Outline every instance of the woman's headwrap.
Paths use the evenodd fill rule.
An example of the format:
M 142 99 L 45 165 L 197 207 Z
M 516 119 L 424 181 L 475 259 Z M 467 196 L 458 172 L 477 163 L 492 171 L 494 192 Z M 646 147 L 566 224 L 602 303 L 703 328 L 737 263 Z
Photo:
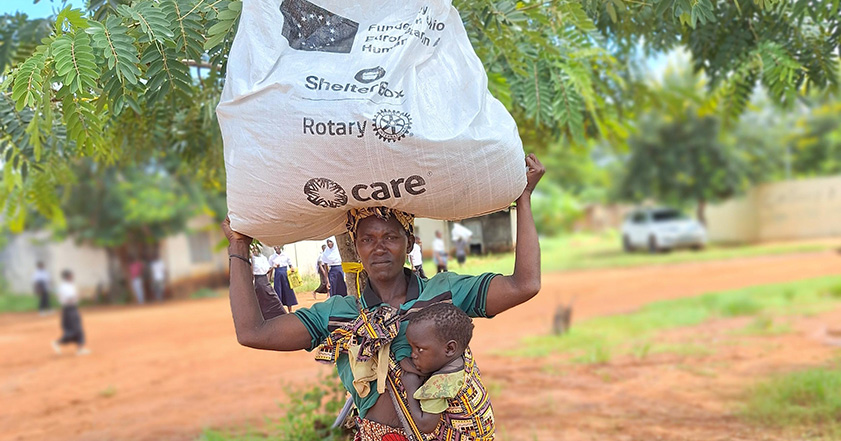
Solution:
M 356 236 L 359 224 L 361 220 L 371 216 L 375 216 L 382 220 L 387 221 L 392 218 L 396 218 L 408 235 L 414 235 L 414 222 L 415 216 L 409 213 L 384 207 L 364 207 L 366 208 L 352 209 L 347 213 L 347 229 L 352 241 L 356 241 Z

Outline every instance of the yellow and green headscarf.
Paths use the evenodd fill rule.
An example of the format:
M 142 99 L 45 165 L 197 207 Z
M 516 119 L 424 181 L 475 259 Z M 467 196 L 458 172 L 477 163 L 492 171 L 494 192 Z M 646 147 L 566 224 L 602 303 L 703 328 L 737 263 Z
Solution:
M 346 227 L 352 241 L 355 241 L 359 223 L 361 220 L 371 216 L 375 216 L 380 219 L 387 221 L 393 218 L 397 219 L 408 235 L 414 235 L 414 223 L 415 215 L 386 207 L 364 207 L 366 208 L 352 209 L 347 213 L 347 222 Z

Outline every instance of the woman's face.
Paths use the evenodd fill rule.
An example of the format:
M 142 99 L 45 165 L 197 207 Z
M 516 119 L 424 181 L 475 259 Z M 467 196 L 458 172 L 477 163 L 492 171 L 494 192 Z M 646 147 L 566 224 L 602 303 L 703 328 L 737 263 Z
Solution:
M 369 216 L 359 222 L 355 243 L 359 257 L 372 280 L 388 280 L 402 275 L 405 259 L 408 252 L 408 238 L 405 231 L 396 219 L 385 221 L 374 216 Z

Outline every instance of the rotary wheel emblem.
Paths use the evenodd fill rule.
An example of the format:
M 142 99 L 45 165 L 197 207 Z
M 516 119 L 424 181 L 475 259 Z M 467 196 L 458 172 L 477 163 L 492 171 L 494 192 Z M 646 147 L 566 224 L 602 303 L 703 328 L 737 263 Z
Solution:
M 373 120 L 373 128 L 377 136 L 382 140 L 388 142 L 393 142 L 401 140 L 408 135 L 411 128 L 411 118 L 408 113 L 391 110 L 383 109 L 376 114 Z
M 349 200 L 345 191 L 340 185 L 333 181 L 325 178 L 312 178 L 304 186 L 304 193 L 307 197 L 308 201 L 317 206 L 328 208 L 337 208 L 346 205 Z

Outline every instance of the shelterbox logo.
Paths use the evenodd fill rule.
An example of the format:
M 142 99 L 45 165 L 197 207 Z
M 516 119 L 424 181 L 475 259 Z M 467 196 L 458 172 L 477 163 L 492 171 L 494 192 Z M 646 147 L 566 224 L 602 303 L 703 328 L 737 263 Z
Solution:
M 417 196 L 426 192 L 426 181 L 419 175 L 412 175 L 408 177 L 392 179 L 387 182 L 374 182 L 370 184 L 357 184 L 352 187 L 350 194 L 356 201 L 365 202 L 372 200 L 381 201 L 393 198 L 401 198 L 405 195 Z M 305 184 L 303 189 L 308 201 L 314 205 L 329 208 L 340 208 L 348 203 L 348 194 L 338 183 L 326 178 L 312 178 Z

